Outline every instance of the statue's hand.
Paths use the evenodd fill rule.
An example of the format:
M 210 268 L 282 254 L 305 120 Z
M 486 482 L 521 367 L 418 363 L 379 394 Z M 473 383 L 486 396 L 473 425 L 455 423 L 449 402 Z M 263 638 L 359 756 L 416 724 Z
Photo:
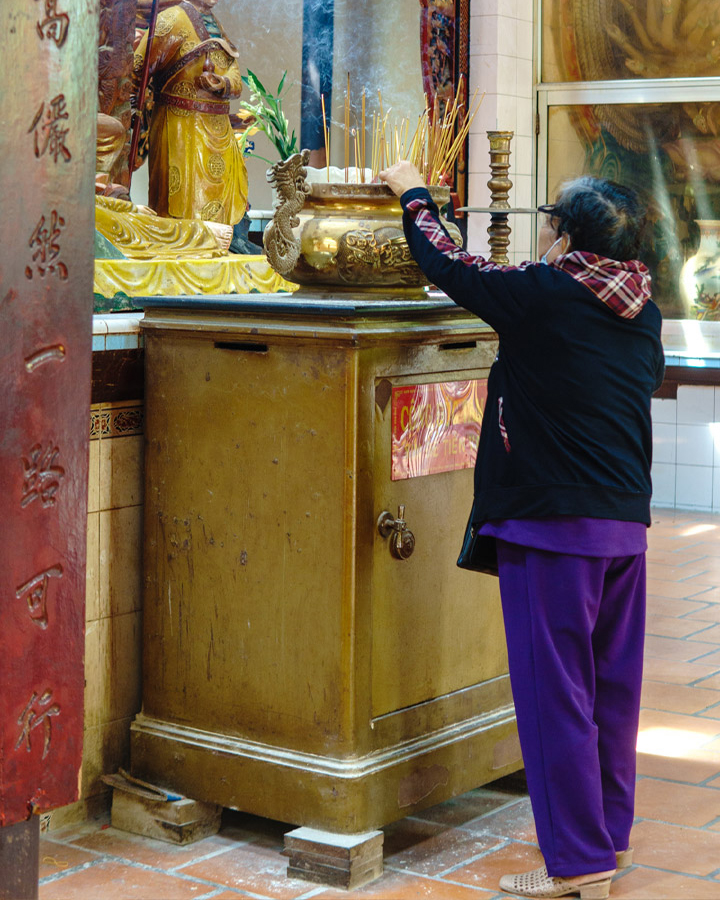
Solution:
M 200 88 L 213 93 L 224 93 L 226 88 L 226 79 L 212 72 L 202 72 L 197 78 L 197 84 Z

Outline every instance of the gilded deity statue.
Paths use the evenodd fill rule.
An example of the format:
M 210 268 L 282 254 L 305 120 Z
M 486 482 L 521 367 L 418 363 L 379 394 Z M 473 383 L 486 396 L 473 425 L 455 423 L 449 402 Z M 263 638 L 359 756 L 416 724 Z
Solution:
M 176 5 L 161 9 L 158 15 L 151 47 L 147 47 L 147 31 L 134 52 L 133 76 L 136 93 L 148 52 L 154 99 L 149 130 L 149 205 L 161 216 L 186 219 L 192 218 L 234 226 L 242 219 L 247 207 L 247 171 L 229 119 L 229 100 L 241 96 L 242 84 L 237 51 L 212 13 L 216 0 L 183 0 Z
M 123 124 L 116 118 L 98 113 L 96 159 L 96 230 L 117 252 L 111 256 L 142 260 L 160 259 L 215 258 L 226 255 L 232 236 L 232 226 L 216 222 L 158 216 L 154 210 L 133 204 L 130 200 L 125 186 L 109 181 L 109 173 L 113 171 L 124 146 L 126 134 Z M 96 252 L 101 247 L 103 256 L 107 256 L 107 248 L 96 236 Z

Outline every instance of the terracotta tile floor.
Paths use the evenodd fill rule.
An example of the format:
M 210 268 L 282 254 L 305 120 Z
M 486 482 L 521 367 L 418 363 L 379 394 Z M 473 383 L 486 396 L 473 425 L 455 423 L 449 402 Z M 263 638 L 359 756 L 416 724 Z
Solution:
M 656 510 L 649 536 L 649 594 L 645 678 L 639 747 L 636 822 L 634 830 L 635 866 L 615 877 L 612 900 L 720 900 L 720 516 Z M 279 900 L 335 900 L 348 894 L 286 877 L 287 858 L 281 855 L 283 834 L 290 826 L 228 811 L 220 834 L 184 848 L 116 831 L 101 819 L 43 836 L 40 900 L 223 900 L 245 897 Z M 508 897 L 497 890 L 498 877 L 506 871 L 520 871 L 542 864 L 522 776 L 511 776 L 385 828 L 385 875 L 375 883 L 351 894 L 353 898 L 463 900 Z

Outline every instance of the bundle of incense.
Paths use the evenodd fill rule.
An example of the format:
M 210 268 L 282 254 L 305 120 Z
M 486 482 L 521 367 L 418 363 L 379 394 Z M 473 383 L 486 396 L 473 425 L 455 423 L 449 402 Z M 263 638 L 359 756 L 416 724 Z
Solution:
M 370 161 L 373 182 L 378 179 L 379 172 L 402 159 L 408 159 L 418 168 L 426 184 L 434 186 L 450 179 L 457 160 L 485 94 L 477 101 L 477 89 L 468 107 L 465 101 L 466 94 L 464 81 L 461 76 L 454 98 L 446 103 L 441 113 L 439 99 L 435 97 L 432 106 L 427 105 L 410 137 L 410 119 L 404 118 L 388 127 L 391 109 L 384 113 L 381 93 L 378 89 L 378 112 L 372 113 Z M 354 124 L 351 128 L 351 86 L 348 72 L 344 109 L 344 167 L 346 184 L 350 176 L 350 144 L 352 138 L 356 181 L 365 181 L 366 153 L 366 91 L 362 91 L 360 123 L 353 112 Z M 330 151 L 330 130 L 326 125 L 324 95 L 322 101 L 324 139 L 329 180 Z
M 461 79 L 457 92 L 452 101 L 446 104 L 442 116 L 437 96 L 431 107 L 427 106 L 420 118 L 410 139 L 410 121 L 406 118 L 392 125 L 388 135 L 388 114 L 382 116 L 382 98 L 379 92 L 380 116 L 373 116 L 371 155 L 371 166 L 374 181 L 380 171 L 401 159 L 409 159 L 420 171 L 424 181 L 429 185 L 438 184 L 449 179 L 484 96 L 476 103 L 478 91 L 474 94 L 468 111 L 464 99 L 464 83 Z

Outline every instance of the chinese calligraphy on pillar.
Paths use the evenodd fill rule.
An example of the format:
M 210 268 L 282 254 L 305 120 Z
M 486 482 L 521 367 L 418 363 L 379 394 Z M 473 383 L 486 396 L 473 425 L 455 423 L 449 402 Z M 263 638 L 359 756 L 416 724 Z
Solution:
M 59 565 L 54 565 L 30 578 L 26 583 L 17 588 L 15 593 L 17 598 L 26 600 L 30 619 L 45 629 L 48 623 L 47 604 L 47 595 L 50 578 L 62 576 L 63 568 Z
M 36 0 L 36 2 L 41 2 L 44 8 L 44 17 L 36 23 L 37 32 L 41 39 L 47 38 L 53 40 L 59 48 L 63 45 L 67 36 L 70 20 L 68 15 L 63 12 L 59 12 L 57 8 L 57 0 Z
M 63 280 L 68 279 L 68 268 L 59 258 L 61 250 L 59 239 L 61 231 L 65 224 L 65 220 L 57 211 L 53 209 L 49 221 L 42 215 L 29 240 L 29 247 L 34 250 L 32 257 L 33 266 L 27 266 L 25 272 L 27 278 L 31 280 L 35 271 L 41 276 L 57 274 Z
M 48 152 L 55 162 L 62 158 L 65 162 L 71 161 L 72 155 L 65 142 L 69 129 L 66 125 L 69 115 L 64 94 L 59 94 L 47 104 L 42 102 L 28 131 L 34 134 L 34 151 L 37 158 Z
M 82 754 L 84 678 L 84 610 L 90 382 L 92 343 L 92 277 L 94 230 L 94 125 L 97 91 L 97 8 L 86 0 L 1 0 L 0 15 L 4 35 L 13 35 L 4 48 L 5 85 L 0 98 L 0 194 L 3 198 L 3 216 L 0 220 L 3 264 L 0 268 L 0 384 L 0 499 L 3 527 L 0 563 L 0 827 L 20 823 L 36 812 L 76 801 Z
M 51 506 L 55 504 L 56 500 L 55 494 L 60 484 L 60 480 L 64 475 L 64 469 L 56 463 L 60 452 L 58 447 L 54 447 L 50 443 L 44 450 L 42 444 L 35 444 L 31 450 L 28 459 L 23 459 L 25 474 L 21 504 L 23 508 L 36 499 L 41 499 L 43 506 Z
M 44 737 L 42 759 L 46 757 L 50 748 L 52 731 L 50 717 L 60 715 L 60 708 L 56 703 L 49 707 L 53 694 L 52 690 L 46 690 L 40 698 L 37 693 L 33 692 L 32 696 L 21 716 L 18 720 L 18 724 L 22 726 L 20 736 L 16 744 L 16 749 L 23 745 L 29 753 L 32 749 L 30 739 L 32 730 L 40 725 L 44 725 Z

